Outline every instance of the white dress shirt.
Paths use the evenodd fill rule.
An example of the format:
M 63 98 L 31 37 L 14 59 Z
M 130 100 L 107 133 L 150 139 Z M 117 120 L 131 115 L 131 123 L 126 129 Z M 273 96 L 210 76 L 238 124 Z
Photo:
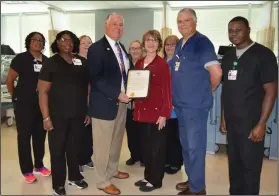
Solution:
M 116 42 L 117 41 L 115 41 L 105 34 L 105 36 L 107 39 L 118 61 L 120 70 L 122 74 L 122 69 L 121 64 L 120 55 L 119 55 L 117 47 L 115 46 Z M 121 48 L 123 59 L 125 66 L 125 70 L 127 75 L 128 70 L 130 67 L 129 59 L 128 57 L 122 48 L 120 44 L 119 45 L 120 49 Z M 121 91 L 125 92 L 124 81 L 122 76 Z

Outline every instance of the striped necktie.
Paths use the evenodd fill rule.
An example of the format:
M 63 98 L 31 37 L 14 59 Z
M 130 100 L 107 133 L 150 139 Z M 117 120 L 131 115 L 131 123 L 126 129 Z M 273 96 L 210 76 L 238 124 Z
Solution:
M 115 45 L 117 47 L 118 53 L 120 60 L 121 71 L 124 82 L 124 86 L 126 87 L 127 81 L 127 75 L 126 73 L 125 66 L 122 53 L 121 49 L 118 42 L 116 42 Z

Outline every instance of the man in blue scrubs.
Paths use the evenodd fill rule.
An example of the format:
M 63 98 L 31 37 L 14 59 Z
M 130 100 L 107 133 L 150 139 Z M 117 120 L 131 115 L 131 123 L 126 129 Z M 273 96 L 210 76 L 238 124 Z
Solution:
M 178 13 L 177 20 L 178 28 L 183 37 L 177 44 L 174 57 L 170 62 L 172 74 L 173 103 L 179 122 L 179 132 L 182 148 L 183 160 L 186 173 L 188 177 L 188 181 L 177 184 L 176 188 L 181 191 L 178 195 L 206 195 L 205 184 L 205 161 L 206 151 L 207 129 L 207 123 L 209 111 L 213 104 L 213 93 L 219 85 L 222 75 L 222 71 L 218 62 L 213 44 L 211 42 L 207 37 L 196 30 L 197 22 L 196 12 L 193 9 L 185 8 Z

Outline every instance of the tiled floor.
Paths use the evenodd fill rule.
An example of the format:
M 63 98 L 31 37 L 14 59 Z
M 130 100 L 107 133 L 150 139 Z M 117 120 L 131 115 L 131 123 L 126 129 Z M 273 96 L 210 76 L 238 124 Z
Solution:
M 1 134 L 1 195 L 52 195 L 51 181 L 51 177 L 38 177 L 38 182 L 31 184 L 26 184 L 20 172 L 18 162 L 16 136 L 16 131 L 14 126 L 9 128 L 6 127 L 6 125 L 2 125 Z M 125 180 L 113 180 L 116 186 L 120 188 L 123 194 L 128 195 L 143 195 L 141 194 L 150 195 L 176 195 L 175 184 L 187 178 L 183 170 L 175 175 L 165 175 L 163 186 L 161 189 L 148 193 L 142 193 L 134 186 L 134 182 L 142 178 L 143 172 L 143 168 L 139 166 L 139 164 L 132 166 L 126 166 L 125 162 L 129 157 L 129 152 L 127 146 L 127 141 L 125 135 L 120 162 L 120 170 L 130 172 L 130 178 Z M 229 186 L 228 181 L 228 175 L 227 158 L 225 153 L 220 152 L 215 155 L 207 155 L 206 162 L 206 182 L 208 195 L 209 194 L 227 195 Z M 277 177 L 278 174 L 277 169 L 277 161 L 264 160 L 262 175 L 261 188 L 260 194 L 269 195 L 278 195 L 277 186 L 278 182 Z M 104 193 L 95 188 L 95 184 L 94 169 L 87 169 L 86 167 L 84 174 L 85 178 L 89 185 L 87 189 L 83 190 L 79 190 L 73 187 L 66 186 L 67 195 L 103 195 Z M 46 142 L 46 147 L 45 163 L 47 167 L 50 167 L 48 147 Z

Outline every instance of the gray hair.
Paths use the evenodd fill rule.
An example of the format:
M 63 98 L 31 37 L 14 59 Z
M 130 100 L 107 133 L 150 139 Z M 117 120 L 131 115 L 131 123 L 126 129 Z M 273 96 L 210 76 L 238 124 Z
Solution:
M 180 10 L 178 14 L 182 13 L 182 12 L 186 13 L 190 13 L 192 16 L 194 21 L 197 22 L 197 18 L 195 10 L 191 8 L 184 8 Z
M 109 24 L 110 20 L 112 16 L 118 16 L 122 18 L 123 24 L 124 22 L 124 17 L 121 15 L 115 12 L 108 14 L 106 18 L 105 23 Z

